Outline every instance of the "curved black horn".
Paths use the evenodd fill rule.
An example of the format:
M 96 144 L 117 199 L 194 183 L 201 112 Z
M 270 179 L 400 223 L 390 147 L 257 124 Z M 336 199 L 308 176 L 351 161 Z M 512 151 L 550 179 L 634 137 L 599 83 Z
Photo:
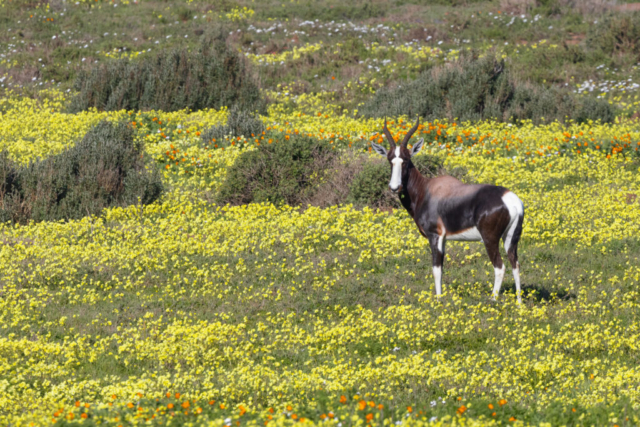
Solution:
M 393 150 L 395 149 L 396 145 L 395 141 L 389 130 L 388 130 L 386 117 L 385 116 L 385 121 L 383 131 L 387 138 L 390 144 L 390 149 Z
M 419 125 L 419 116 L 418 114 L 417 120 L 415 124 L 407 133 L 404 138 L 402 142 L 402 146 L 406 148 L 406 146 L 408 142 L 411 137 L 415 132 L 417 129 Z

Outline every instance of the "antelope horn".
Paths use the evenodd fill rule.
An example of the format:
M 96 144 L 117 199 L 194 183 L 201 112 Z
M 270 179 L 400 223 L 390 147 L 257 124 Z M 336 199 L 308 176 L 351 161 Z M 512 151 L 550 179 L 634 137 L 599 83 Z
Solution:
M 415 132 L 417 129 L 419 125 L 419 116 L 418 114 L 417 120 L 415 124 L 408 132 L 405 136 L 402 142 L 402 146 L 406 148 L 408 142 L 411 137 Z
M 393 138 L 393 137 L 388 129 L 387 124 L 387 120 L 385 116 L 385 121 L 383 131 L 387 138 L 390 144 L 390 149 L 393 150 L 395 149 L 396 145 L 395 141 Z

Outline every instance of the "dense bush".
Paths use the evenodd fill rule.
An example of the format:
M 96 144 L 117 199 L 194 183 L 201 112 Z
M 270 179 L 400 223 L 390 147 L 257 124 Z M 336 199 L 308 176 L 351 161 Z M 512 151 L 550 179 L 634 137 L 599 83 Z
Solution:
M 286 8 L 265 8 L 261 11 L 258 7 L 258 16 L 264 20 L 277 18 L 282 19 L 319 20 L 321 21 L 342 20 L 347 20 L 377 18 L 384 16 L 390 7 L 389 3 L 369 0 L 345 2 L 333 0 L 328 2 L 318 2 L 314 0 L 307 0 L 300 2 L 288 3 Z
M 117 124 L 102 122 L 88 132 L 78 144 L 60 154 L 22 166 L 17 165 L 11 161 L 4 151 L 0 156 L 0 222 L 27 223 L 30 219 L 35 221 L 76 219 L 87 215 L 98 214 L 102 209 L 112 206 L 124 206 L 137 203 L 148 204 L 157 199 L 163 191 L 161 179 L 157 171 L 150 172 L 144 166 L 142 144 L 134 142 L 132 129 L 125 123 Z
M 162 51 L 155 56 L 133 61 L 125 59 L 97 64 L 91 71 L 80 73 L 75 82 L 75 89 L 80 92 L 72 101 L 70 109 L 75 112 L 93 107 L 108 111 L 124 109 L 131 110 L 151 110 L 174 111 L 188 108 L 194 110 L 236 105 L 249 110 L 263 110 L 264 104 L 257 85 L 249 75 L 244 58 L 226 44 L 223 39 L 210 37 L 201 42 L 199 48 L 192 52 L 185 49 Z
M 308 199 L 317 188 L 327 171 L 327 166 L 331 164 L 336 155 L 334 147 L 326 141 L 300 135 L 286 135 L 282 133 L 269 133 L 262 144 L 255 150 L 244 152 L 230 168 L 217 196 L 218 203 L 242 204 L 258 202 L 285 203 L 291 205 L 297 205 Z
M 613 14 L 604 16 L 599 24 L 591 26 L 587 35 L 586 44 L 589 49 L 600 50 L 609 56 L 617 54 L 631 54 L 640 58 L 640 13 L 636 12 L 631 14 Z
M 400 206 L 398 196 L 394 194 L 389 190 L 388 186 L 391 174 L 391 170 L 388 160 L 381 158 L 362 158 L 362 169 L 354 176 L 352 181 L 349 186 L 349 192 L 346 201 L 358 206 L 383 207 L 396 207 Z M 428 177 L 433 177 L 443 172 L 442 163 L 433 157 L 425 155 L 419 155 L 412 158 L 412 162 L 422 175 Z
M 374 157 L 349 151 L 343 152 L 341 158 L 328 142 L 310 137 L 291 135 L 288 141 L 284 133 L 267 133 L 265 140 L 273 142 L 260 145 L 256 150 L 244 152 L 229 169 L 216 198 L 217 203 L 238 205 L 256 202 L 285 203 L 289 205 L 311 205 L 323 207 L 345 203 L 351 203 L 358 207 L 400 207 L 398 196 L 392 193 L 388 188 L 391 171 L 388 161 L 378 156 Z M 419 155 L 412 158 L 413 165 L 427 178 L 447 173 L 468 182 L 466 171 L 459 169 L 447 172 L 443 167 L 442 162 L 433 156 Z
M 387 160 L 375 158 L 376 159 L 368 159 L 363 163 L 360 171 L 353 177 L 353 181 L 350 183 L 348 196 L 346 201 L 358 206 L 384 207 L 388 206 L 399 207 L 398 197 L 391 192 L 388 187 L 390 176 L 390 167 Z
M 380 90 L 359 111 L 366 117 L 375 117 L 407 115 L 412 116 L 419 115 L 428 120 L 442 119 L 475 120 L 491 119 L 502 121 L 531 119 L 535 122 L 570 119 L 583 121 L 591 119 L 595 120 L 610 121 L 615 117 L 615 109 L 604 100 L 579 99 L 563 89 L 550 88 L 519 82 L 511 78 L 504 61 L 498 61 L 490 55 L 480 59 L 464 56 L 455 63 L 433 69 L 424 73 L 416 79 L 397 87 Z
M 249 112 L 243 110 L 237 105 L 231 108 L 229 112 L 226 124 L 211 127 L 204 131 L 201 136 L 203 143 L 206 144 L 210 142 L 214 139 L 221 142 L 226 136 L 236 137 L 241 136 L 249 137 L 261 134 L 264 130 L 264 126 L 260 118 Z

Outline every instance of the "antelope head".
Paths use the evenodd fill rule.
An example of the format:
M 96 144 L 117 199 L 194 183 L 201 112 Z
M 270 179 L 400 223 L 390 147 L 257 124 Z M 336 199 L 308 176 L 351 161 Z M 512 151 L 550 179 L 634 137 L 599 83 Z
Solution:
M 419 116 L 416 123 L 407 133 L 399 146 L 395 145 L 397 144 L 387 127 L 387 122 L 386 117 L 383 131 L 390 145 L 389 152 L 381 145 L 372 142 L 373 149 L 379 154 L 386 157 L 390 163 L 392 171 L 389 186 L 392 192 L 397 193 L 402 190 L 402 183 L 405 182 L 410 170 L 413 165 L 411 161 L 411 157 L 421 150 L 424 140 L 420 139 L 410 150 L 407 147 L 408 142 L 419 126 Z

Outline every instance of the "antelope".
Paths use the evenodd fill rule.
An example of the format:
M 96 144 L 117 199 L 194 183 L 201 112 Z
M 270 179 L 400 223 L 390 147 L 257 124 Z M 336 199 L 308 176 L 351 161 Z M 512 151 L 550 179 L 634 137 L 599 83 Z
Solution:
M 499 250 L 500 239 L 503 239 L 506 252 L 512 268 L 516 288 L 517 302 L 521 303 L 521 290 L 517 246 L 521 235 L 524 216 L 524 205 L 514 193 L 504 187 L 482 184 L 465 184 L 452 176 L 425 177 L 415 167 L 410 158 L 422 149 L 424 139 L 420 139 L 409 151 L 407 143 L 419 126 L 419 116 L 416 123 L 407 133 L 399 147 L 387 127 L 386 118 L 383 131 L 390 145 L 389 152 L 382 146 L 372 142 L 373 149 L 382 156 L 386 156 L 391 166 L 390 190 L 399 196 L 402 205 L 413 219 L 422 235 L 428 239 L 432 254 L 432 263 L 436 294 L 439 298 L 442 293 L 442 273 L 446 240 L 459 241 L 483 241 L 494 268 L 495 276 L 492 298 L 497 299 L 504 278 L 505 268 Z

